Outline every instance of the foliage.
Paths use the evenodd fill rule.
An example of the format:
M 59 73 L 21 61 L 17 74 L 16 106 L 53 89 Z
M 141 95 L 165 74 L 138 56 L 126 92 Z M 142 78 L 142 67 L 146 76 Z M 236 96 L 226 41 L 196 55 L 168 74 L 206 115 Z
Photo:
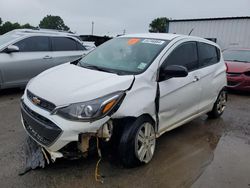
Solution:
M 161 18 L 157 18 L 152 21 L 149 26 L 149 32 L 164 33 L 166 32 L 166 29 L 169 23 L 169 19 L 165 17 L 159 17 Z
M 15 29 L 21 29 L 25 28 L 29 29 L 30 28 L 34 28 L 34 27 L 27 23 L 28 24 L 20 25 L 20 24 L 16 22 L 17 23 L 12 23 L 9 21 L 7 21 L 3 23 L 2 19 L 0 17 L 0 35 L 1 35 Z
M 64 24 L 64 22 L 60 16 L 56 16 L 48 15 L 42 19 L 39 25 L 40 28 L 50 29 L 63 30 L 69 31 L 70 28 Z M 0 19 L 0 35 L 1 35 L 15 29 L 30 29 L 37 28 L 27 23 L 23 25 L 21 25 L 18 23 L 13 23 L 9 21 L 3 22 L 1 18 Z
M 63 20 L 60 16 L 56 16 L 48 15 L 42 19 L 39 25 L 40 28 L 48 29 L 52 29 L 61 30 L 69 31 L 70 29 L 69 27 L 65 25 Z

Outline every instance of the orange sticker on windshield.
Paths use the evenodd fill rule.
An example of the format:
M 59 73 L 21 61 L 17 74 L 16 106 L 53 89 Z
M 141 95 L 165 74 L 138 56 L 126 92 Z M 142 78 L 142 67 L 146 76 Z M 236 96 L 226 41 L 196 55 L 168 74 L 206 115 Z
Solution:
M 133 38 L 129 40 L 128 41 L 128 45 L 133 45 L 139 42 L 140 40 L 141 39 Z

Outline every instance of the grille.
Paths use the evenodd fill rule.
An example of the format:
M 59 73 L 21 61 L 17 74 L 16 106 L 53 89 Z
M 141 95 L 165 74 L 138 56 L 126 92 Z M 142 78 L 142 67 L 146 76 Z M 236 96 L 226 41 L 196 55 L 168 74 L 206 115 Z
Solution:
M 55 124 L 51 121 L 44 117 L 33 111 L 28 107 L 27 107 L 23 101 L 21 103 L 21 111 L 24 125 L 26 130 L 31 136 L 34 139 L 38 142 L 46 146 L 48 146 L 52 144 L 60 135 L 62 132 L 62 130 Z
M 229 86 L 235 86 L 239 83 L 238 82 L 232 81 L 228 81 L 227 84 Z
M 243 73 L 247 76 L 250 76 L 250 71 Z
M 234 77 L 236 77 L 241 75 L 241 73 L 233 73 L 229 72 L 228 71 L 227 76 Z
M 52 111 L 54 110 L 56 106 L 52 103 L 39 97 L 35 95 L 31 92 L 28 90 L 27 91 L 27 96 L 32 103 L 46 110 L 51 112 Z M 37 104 L 33 102 L 34 97 L 35 98 L 38 99 L 40 102 Z

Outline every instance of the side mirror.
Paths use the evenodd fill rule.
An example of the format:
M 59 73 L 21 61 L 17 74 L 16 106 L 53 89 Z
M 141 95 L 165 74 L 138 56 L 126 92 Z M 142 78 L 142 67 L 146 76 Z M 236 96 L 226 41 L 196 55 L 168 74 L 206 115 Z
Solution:
M 163 81 L 169 79 L 169 78 L 178 77 L 186 77 L 188 75 L 188 71 L 186 67 L 177 65 L 169 65 L 171 66 L 167 66 L 161 69 L 160 68 L 159 81 Z
M 14 45 L 11 45 L 7 47 L 4 51 L 4 52 L 8 53 L 19 52 L 19 47 Z

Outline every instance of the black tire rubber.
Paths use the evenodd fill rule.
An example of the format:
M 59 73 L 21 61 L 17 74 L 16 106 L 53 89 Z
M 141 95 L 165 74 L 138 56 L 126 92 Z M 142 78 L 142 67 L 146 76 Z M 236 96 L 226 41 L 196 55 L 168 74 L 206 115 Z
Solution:
M 218 101 L 219 103 L 219 98 L 222 92 L 225 92 L 226 96 L 226 101 L 227 99 L 227 93 L 225 89 L 223 89 L 219 94 L 217 98 L 215 103 L 214 104 L 212 111 L 208 112 L 207 114 L 209 118 L 214 119 L 219 118 L 224 112 L 223 110 L 222 113 L 219 113 L 217 107 Z
M 135 121 L 127 123 L 128 124 L 124 125 L 124 129 L 120 140 L 119 149 L 119 154 L 120 160 L 123 166 L 127 168 L 131 168 L 144 164 L 144 162 L 142 162 L 136 157 L 135 150 L 135 142 L 136 134 L 143 124 L 147 122 L 154 126 L 154 122 L 153 121 L 150 117 L 146 116 L 144 116 L 137 118 Z

